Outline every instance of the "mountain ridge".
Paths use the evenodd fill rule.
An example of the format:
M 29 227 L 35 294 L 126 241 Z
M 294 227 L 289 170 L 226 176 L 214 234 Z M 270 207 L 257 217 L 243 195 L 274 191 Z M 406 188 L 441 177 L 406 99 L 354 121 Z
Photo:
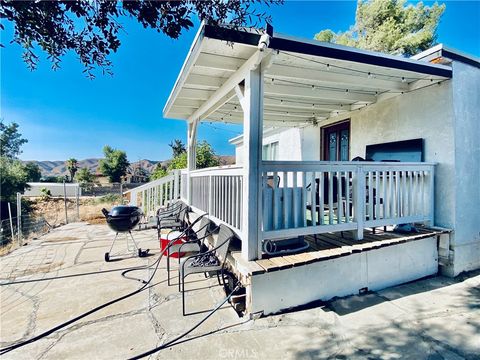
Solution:
M 57 160 L 53 161 L 49 160 L 42 161 L 36 160 L 25 160 L 24 163 L 34 163 L 38 165 L 41 171 L 42 177 L 53 176 L 59 176 L 70 175 L 66 167 L 66 160 Z M 159 161 L 144 159 L 130 163 L 130 170 L 139 167 L 145 169 L 148 175 L 151 174 L 159 163 L 166 167 L 171 160 L 163 160 Z M 98 169 L 100 158 L 87 158 L 89 159 L 78 160 L 78 169 L 83 168 L 87 168 L 94 173 L 99 173 Z M 235 156 L 227 155 L 220 155 L 219 157 L 221 165 L 229 165 L 235 163 Z

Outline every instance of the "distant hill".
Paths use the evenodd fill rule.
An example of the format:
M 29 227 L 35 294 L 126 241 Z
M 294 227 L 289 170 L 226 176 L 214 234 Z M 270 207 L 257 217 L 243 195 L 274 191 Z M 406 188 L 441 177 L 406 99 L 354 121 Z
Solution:
M 63 176 L 69 174 L 64 161 L 24 161 L 27 162 L 32 162 L 38 165 L 41 170 L 42 176 Z M 155 161 L 144 159 L 139 161 L 131 163 L 130 167 L 133 168 L 139 167 L 145 169 L 149 175 L 154 170 L 158 163 L 167 166 L 169 162 L 168 160 L 164 161 Z M 78 168 L 88 168 L 91 172 L 96 173 L 100 159 L 94 158 L 78 160 Z M 235 163 L 235 156 L 219 156 L 221 166 L 222 165 L 229 165 Z
M 42 176 L 61 176 L 69 174 L 64 161 L 24 161 L 27 162 L 32 162 L 38 165 L 41 170 Z M 88 159 L 80 160 L 78 162 L 78 168 L 88 168 L 91 172 L 96 173 L 98 172 L 99 159 L 93 158 Z M 154 169 L 158 161 L 153 161 L 144 159 L 136 162 L 130 163 L 132 168 L 137 166 L 142 167 L 150 174 Z

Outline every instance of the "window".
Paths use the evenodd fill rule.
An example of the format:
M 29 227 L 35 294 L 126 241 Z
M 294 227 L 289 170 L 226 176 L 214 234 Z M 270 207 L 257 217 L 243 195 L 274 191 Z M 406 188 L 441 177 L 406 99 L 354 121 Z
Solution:
M 342 122 L 342 123 L 327 127 L 323 128 L 323 160 L 330 161 L 349 161 L 349 143 L 350 121 Z
M 263 160 L 278 160 L 278 154 L 279 142 L 277 141 L 278 142 L 273 142 L 269 144 L 264 145 L 263 148 L 263 152 L 262 156 Z

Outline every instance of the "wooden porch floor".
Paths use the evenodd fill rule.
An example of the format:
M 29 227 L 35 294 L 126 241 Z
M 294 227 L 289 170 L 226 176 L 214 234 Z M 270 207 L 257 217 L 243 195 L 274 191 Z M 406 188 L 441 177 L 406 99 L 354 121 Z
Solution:
M 417 226 L 419 233 L 407 234 L 402 234 L 393 232 L 393 227 L 387 228 L 386 232 L 381 228 L 377 228 L 374 235 L 371 230 L 364 230 L 364 239 L 359 241 L 353 239 L 350 232 L 336 233 L 317 234 L 316 236 L 307 236 L 306 239 L 310 244 L 310 248 L 305 252 L 297 254 L 291 255 L 272 257 L 266 257 L 260 260 L 245 262 L 240 259 L 240 254 L 236 253 L 232 254 L 236 264 L 242 263 L 241 266 L 247 271 L 249 275 L 253 275 L 285 269 L 349 255 L 354 253 L 358 253 L 395 245 L 407 242 L 418 240 L 450 232 L 446 229 L 435 229 L 419 226 Z

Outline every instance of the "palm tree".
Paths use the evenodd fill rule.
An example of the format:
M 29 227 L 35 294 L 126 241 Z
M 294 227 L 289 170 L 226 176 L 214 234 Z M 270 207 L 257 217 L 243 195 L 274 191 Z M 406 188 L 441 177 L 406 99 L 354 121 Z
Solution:
M 78 169 L 78 161 L 74 158 L 69 158 L 66 162 L 66 166 L 70 174 L 71 183 L 72 181 L 73 183 L 74 176 Z

